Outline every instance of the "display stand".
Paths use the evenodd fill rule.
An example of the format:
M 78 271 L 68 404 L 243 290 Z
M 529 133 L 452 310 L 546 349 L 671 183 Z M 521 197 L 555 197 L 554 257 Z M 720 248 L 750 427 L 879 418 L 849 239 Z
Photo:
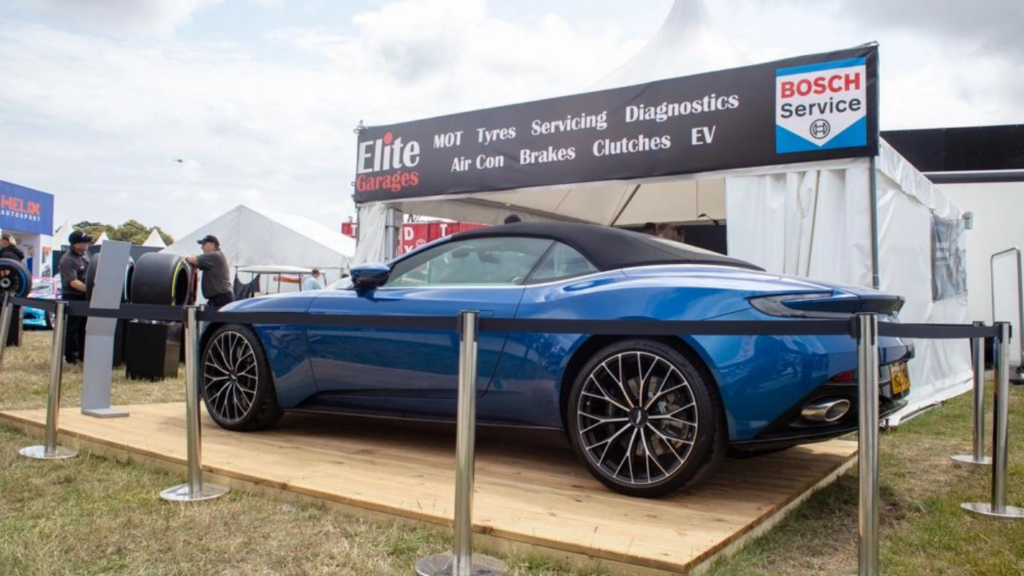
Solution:
M 128 417 L 128 411 L 111 408 L 112 361 L 114 354 L 117 319 L 90 317 L 87 324 L 84 378 L 81 410 L 83 414 L 100 418 Z M 131 244 L 124 242 L 108 241 L 103 244 L 102 252 L 103 256 L 98 265 L 89 307 L 98 309 L 119 309 L 124 292 L 125 270 L 129 262 Z

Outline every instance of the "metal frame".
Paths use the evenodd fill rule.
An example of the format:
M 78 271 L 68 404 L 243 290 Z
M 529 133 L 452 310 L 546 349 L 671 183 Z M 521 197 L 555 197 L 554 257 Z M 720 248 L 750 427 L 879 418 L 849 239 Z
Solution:
M 877 576 L 879 563 L 879 386 L 878 319 L 876 315 L 868 313 L 856 314 L 858 362 L 858 405 L 859 415 L 858 448 L 859 483 L 858 498 L 858 576 Z
M 1022 266 L 1021 251 L 1018 247 L 1013 247 L 1008 249 L 995 253 L 990 257 L 990 277 L 991 301 L 993 321 L 997 323 L 996 312 L 996 297 L 994 273 L 994 263 L 997 258 L 1010 254 L 1016 254 L 1016 277 L 1018 297 L 1018 328 L 1024 333 L 1024 283 L 1022 283 Z M 1018 337 L 1019 348 L 1017 358 L 1018 369 L 1013 380 L 1018 381 L 1024 380 L 1020 373 L 1024 366 L 1024 338 Z
M 984 422 L 985 412 L 984 403 L 985 383 L 984 378 L 985 374 L 984 361 L 984 338 L 974 338 L 970 340 L 972 345 L 973 379 L 973 455 L 956 455 L 951 457 L 955 462 L 963 464 L 990 465 L 992 460 L 984 454 Z M 978 327 L 985 326 L 983 322 L 975 321 L 974 326 Z
M 1024 520 L 1024 508 L 1006 505 L 1006 492 L 1008 457 L 1009 373 L 1010 323 L 998 322 L 999 335 L 996 340 L 996 385 L 994 401 L 993 429 L 992 488 L 991 502 L 961 504 L 962 509 L 977 515 L 1008 520 Z
M 186 306 L 185 311 L 186 318 L 185 329 L 186 393 L 187 472 L 188 483 L 166 489 L 159 494 L 161 498 L 168 501 L 187 502 L 204 501 L 218 498 L 230 492 L 227 487 L 203 482 L 201 467 L 201 435 L 199 401 L 199 329 L 196 306 Z
M 7 346 L 7 342 L 9 334 L 9 329 L 13 312 L 13 306 L 10 300 L 11 292 L 4 292 L 2 307 L 0 311 L 0 367 L 2 367 L 4 355 Z
M 878 214 L 877 173 L 877 156 L 871 156 L 869 164 L 869 185 L 870 207 L 870 218 L 872 257 L 871 261 L 872 271 L 872 286 L 875 290 L 880 289 L 880 258 L 879 237 Z
M 51 358 L 50 374 L 46 418 L 44 444 L 26 447 L 19 450 L 19 454 L 28 458 L 44 460 L 68 459 L 78 455 L 78 450 L 58 445 L 57 440 L 62 378 L 64 343 L 66 329 L 66 301 L 56 301 Z M 11 303 L 5 296 L 5 307 Z
M 472 505 L 475 465 L 476 381 L 478 350 L 479 311 L 461 311 L 459 319 L 460 338 L 456 458 L 456 482 L 453 553 L 428 556 L 417 561 L 415 567 L 418 576 L 504 576 L 508 571 L 507 565 L 492 557 L 472 553 Z

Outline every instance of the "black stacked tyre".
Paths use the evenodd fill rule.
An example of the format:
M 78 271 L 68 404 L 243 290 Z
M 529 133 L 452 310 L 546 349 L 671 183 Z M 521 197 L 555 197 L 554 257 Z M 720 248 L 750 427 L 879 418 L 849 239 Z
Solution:
M 27 268 L 23 263 L 13 259 L 4 258 L 0 258 L 0 293 L 10 293 L 11 296 L 20 297 L 27 297 L 32 289 L 32 277 Z
M 86 274 L 86 294 L 87 300 L 91 301 L 99 266 L 102 254 L 99 253 L 92 256 Z M 125 271 L 124 284 L 122 290 L 122 302 L 131 302 L 131 283 L 134 272 L 135 262 L 130 257 Z
M 131 302 L 138 304 L 171 305 L 182 306 L 187 304 L 193 299 L 192 288 L 192 269 L 182 256 L 160 252 L 142 255 L 135 264 L 130 283 Z

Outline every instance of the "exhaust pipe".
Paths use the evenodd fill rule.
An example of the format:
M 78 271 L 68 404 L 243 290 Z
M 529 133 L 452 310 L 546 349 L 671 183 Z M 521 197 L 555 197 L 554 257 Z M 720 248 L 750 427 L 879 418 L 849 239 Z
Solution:
M 836 422 L 845 416 L 849 411 L 852 403 L 846 399 L 825 399 L 808 404 L 801 410 L 801 415 L 804 419 L 815 422 L 830 423 Z

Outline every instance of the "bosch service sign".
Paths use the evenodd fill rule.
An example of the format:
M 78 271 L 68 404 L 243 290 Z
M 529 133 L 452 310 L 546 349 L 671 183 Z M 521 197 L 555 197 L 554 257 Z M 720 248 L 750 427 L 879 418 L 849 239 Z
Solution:
M 874 44 L 860 47 L 631 86 L 383 126 L 372 126 L 360 131 L 356 152 L 355 201 L 364 202 L 536 187 L 573 183 L 646 179 L 685 174 L 874 155 L 878 153 L 878 48 Z
M 867 71 L 865 57 L 846 60 L 778 69 L 776 73 L 776 150 L 779 154 L 814 150 L 863 147 L 867 144 Z

